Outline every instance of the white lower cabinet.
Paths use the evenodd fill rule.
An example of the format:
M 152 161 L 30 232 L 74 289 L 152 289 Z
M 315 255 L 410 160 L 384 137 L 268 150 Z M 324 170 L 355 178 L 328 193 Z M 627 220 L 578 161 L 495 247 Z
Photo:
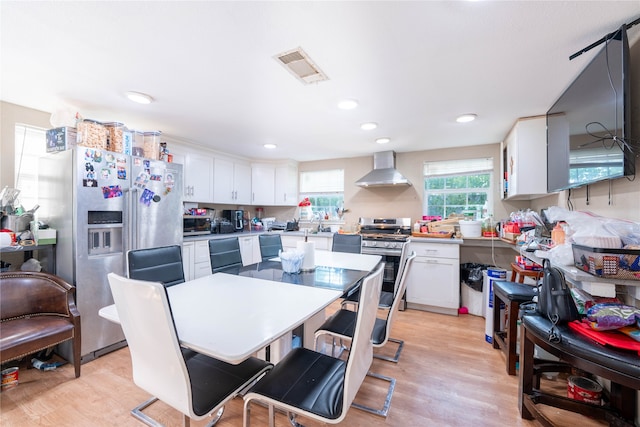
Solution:
M 211 274 L 211 269 L 208 244 L 208 240 L 199 240 L 197 241 L 183 242 L 182 248 L 183 266 L 186 281 L 191 280 Z
M 212 274 L 211 268 L 209 250 L 208 240 L 200 240 L 195 242 L 194 265 L 194 278 L 197 278 Z
M 182 249 L 182 256 L 184 276 L 186 281 L 193 280 L 194 276 L 193 277 L 194 260 L 195 242 L 183 242 Z
M 238 238 L 240 249 L 243 265 L 248 265 L 256 263 L 261 261 L 261 257 L 258 238 L 258 235 L 253 235 L 251 236 L 239 236 Z
M 407 307 L 412 308 L 452 315 L 458 315 L 460 286 L 459 273 L 459 244 L 410 242 L 409 251 L 415 251 L 417 255 L 410 269 L 407 279 Z

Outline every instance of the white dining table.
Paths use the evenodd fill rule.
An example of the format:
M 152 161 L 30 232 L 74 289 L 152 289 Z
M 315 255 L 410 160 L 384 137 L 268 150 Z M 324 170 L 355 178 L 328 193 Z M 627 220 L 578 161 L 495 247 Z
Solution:
M 229 363 L 236 364 L 257 353 L 284 336 L 288 342 L 293 329 L 307 322 L 310 330 L 305 332 L 304 343 L 310 345 L 314 329 L 324 317 L 324 309 L 344 294 L 338 290 L 307 286 L 299 286 L 277 281 L 224 273 L 217 273 L 169 287 L 167 291 L 180 345 Z M 350 259 L 354 263 L 349 267 L 372 271 L 382 258 L 375 255 L 348 254 L 332 255 L 327 254 L 318 255 L 316 265 L 321 263 L 338 268 Z M 120 324 L 117 307 L 113 304 L 99 309 L 99 316 Z
M 167 288 L 170 303 L 179 340 L 182 345 L 196 351 L 233 364 L 238 364 L 318 313 L 342 295 L 340 291 L 309 287 L 293 286 L 289 284 L 222 273 L 217 273 Z M 99 309 L 100 316 L 114 322 L 119 323 L 119 318 L 115 304 Z

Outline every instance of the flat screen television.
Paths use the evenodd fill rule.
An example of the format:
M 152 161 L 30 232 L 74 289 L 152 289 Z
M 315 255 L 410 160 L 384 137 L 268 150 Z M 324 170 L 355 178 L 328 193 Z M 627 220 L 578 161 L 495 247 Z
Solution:
M 635 174 L 635 158 L 630 146 L 631 137 L 630 120 L 630 58 L 626 27 L 624 24 L 620 29 L 610 35 L 590 62 L 547 112 L 547 189 L 550 193 Z

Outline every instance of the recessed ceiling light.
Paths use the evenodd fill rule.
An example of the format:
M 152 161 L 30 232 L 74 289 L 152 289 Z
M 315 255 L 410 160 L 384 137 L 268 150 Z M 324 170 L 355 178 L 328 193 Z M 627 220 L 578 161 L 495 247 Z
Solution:
M 472 113 L 467 113 L 469 114 L 463 114 L 456 118 L 456 121 L 459 123 L 465 123 L 473 121 L 476 119 L 477 115 Z
M 390 138 L 386 137 L 382 137 L 375 140 L 375 142 L 379 144 L 385 144 L 390 142 Z
M 278 146 L 275 144 L 269 143 L 262 145 L 265 147 L 263 148 L 270 149 L 274 149 Z
M 373 122 L 367 122 L 369 123 L 364 123 L 360 126 L 362 130 L 372 130 L 377 128 L 377 123 Z
M 134 102 L 141 104 L 149 104 L 153 101 L 152 97 L 146 94 L 137 92 L 130 91 L 125 93 L 128 99 Z
M 357 101 L 353 99 L 347 99 L 340 101 L 338 104 L 338 108 L 345 110 L 355 109 L 358 105 L 358 101 Z

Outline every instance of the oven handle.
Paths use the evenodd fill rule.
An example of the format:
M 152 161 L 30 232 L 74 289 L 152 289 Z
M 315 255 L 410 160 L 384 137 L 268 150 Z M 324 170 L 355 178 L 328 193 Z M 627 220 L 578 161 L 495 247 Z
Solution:
M 361 253 L 364 254 L 378 255 L 387 256 L 391 256 L 400 257 L 401 255 L 401 251 L 390 249 L 385 250 L 380 248 L 370 249 L 363 247 L 362 246 Z

